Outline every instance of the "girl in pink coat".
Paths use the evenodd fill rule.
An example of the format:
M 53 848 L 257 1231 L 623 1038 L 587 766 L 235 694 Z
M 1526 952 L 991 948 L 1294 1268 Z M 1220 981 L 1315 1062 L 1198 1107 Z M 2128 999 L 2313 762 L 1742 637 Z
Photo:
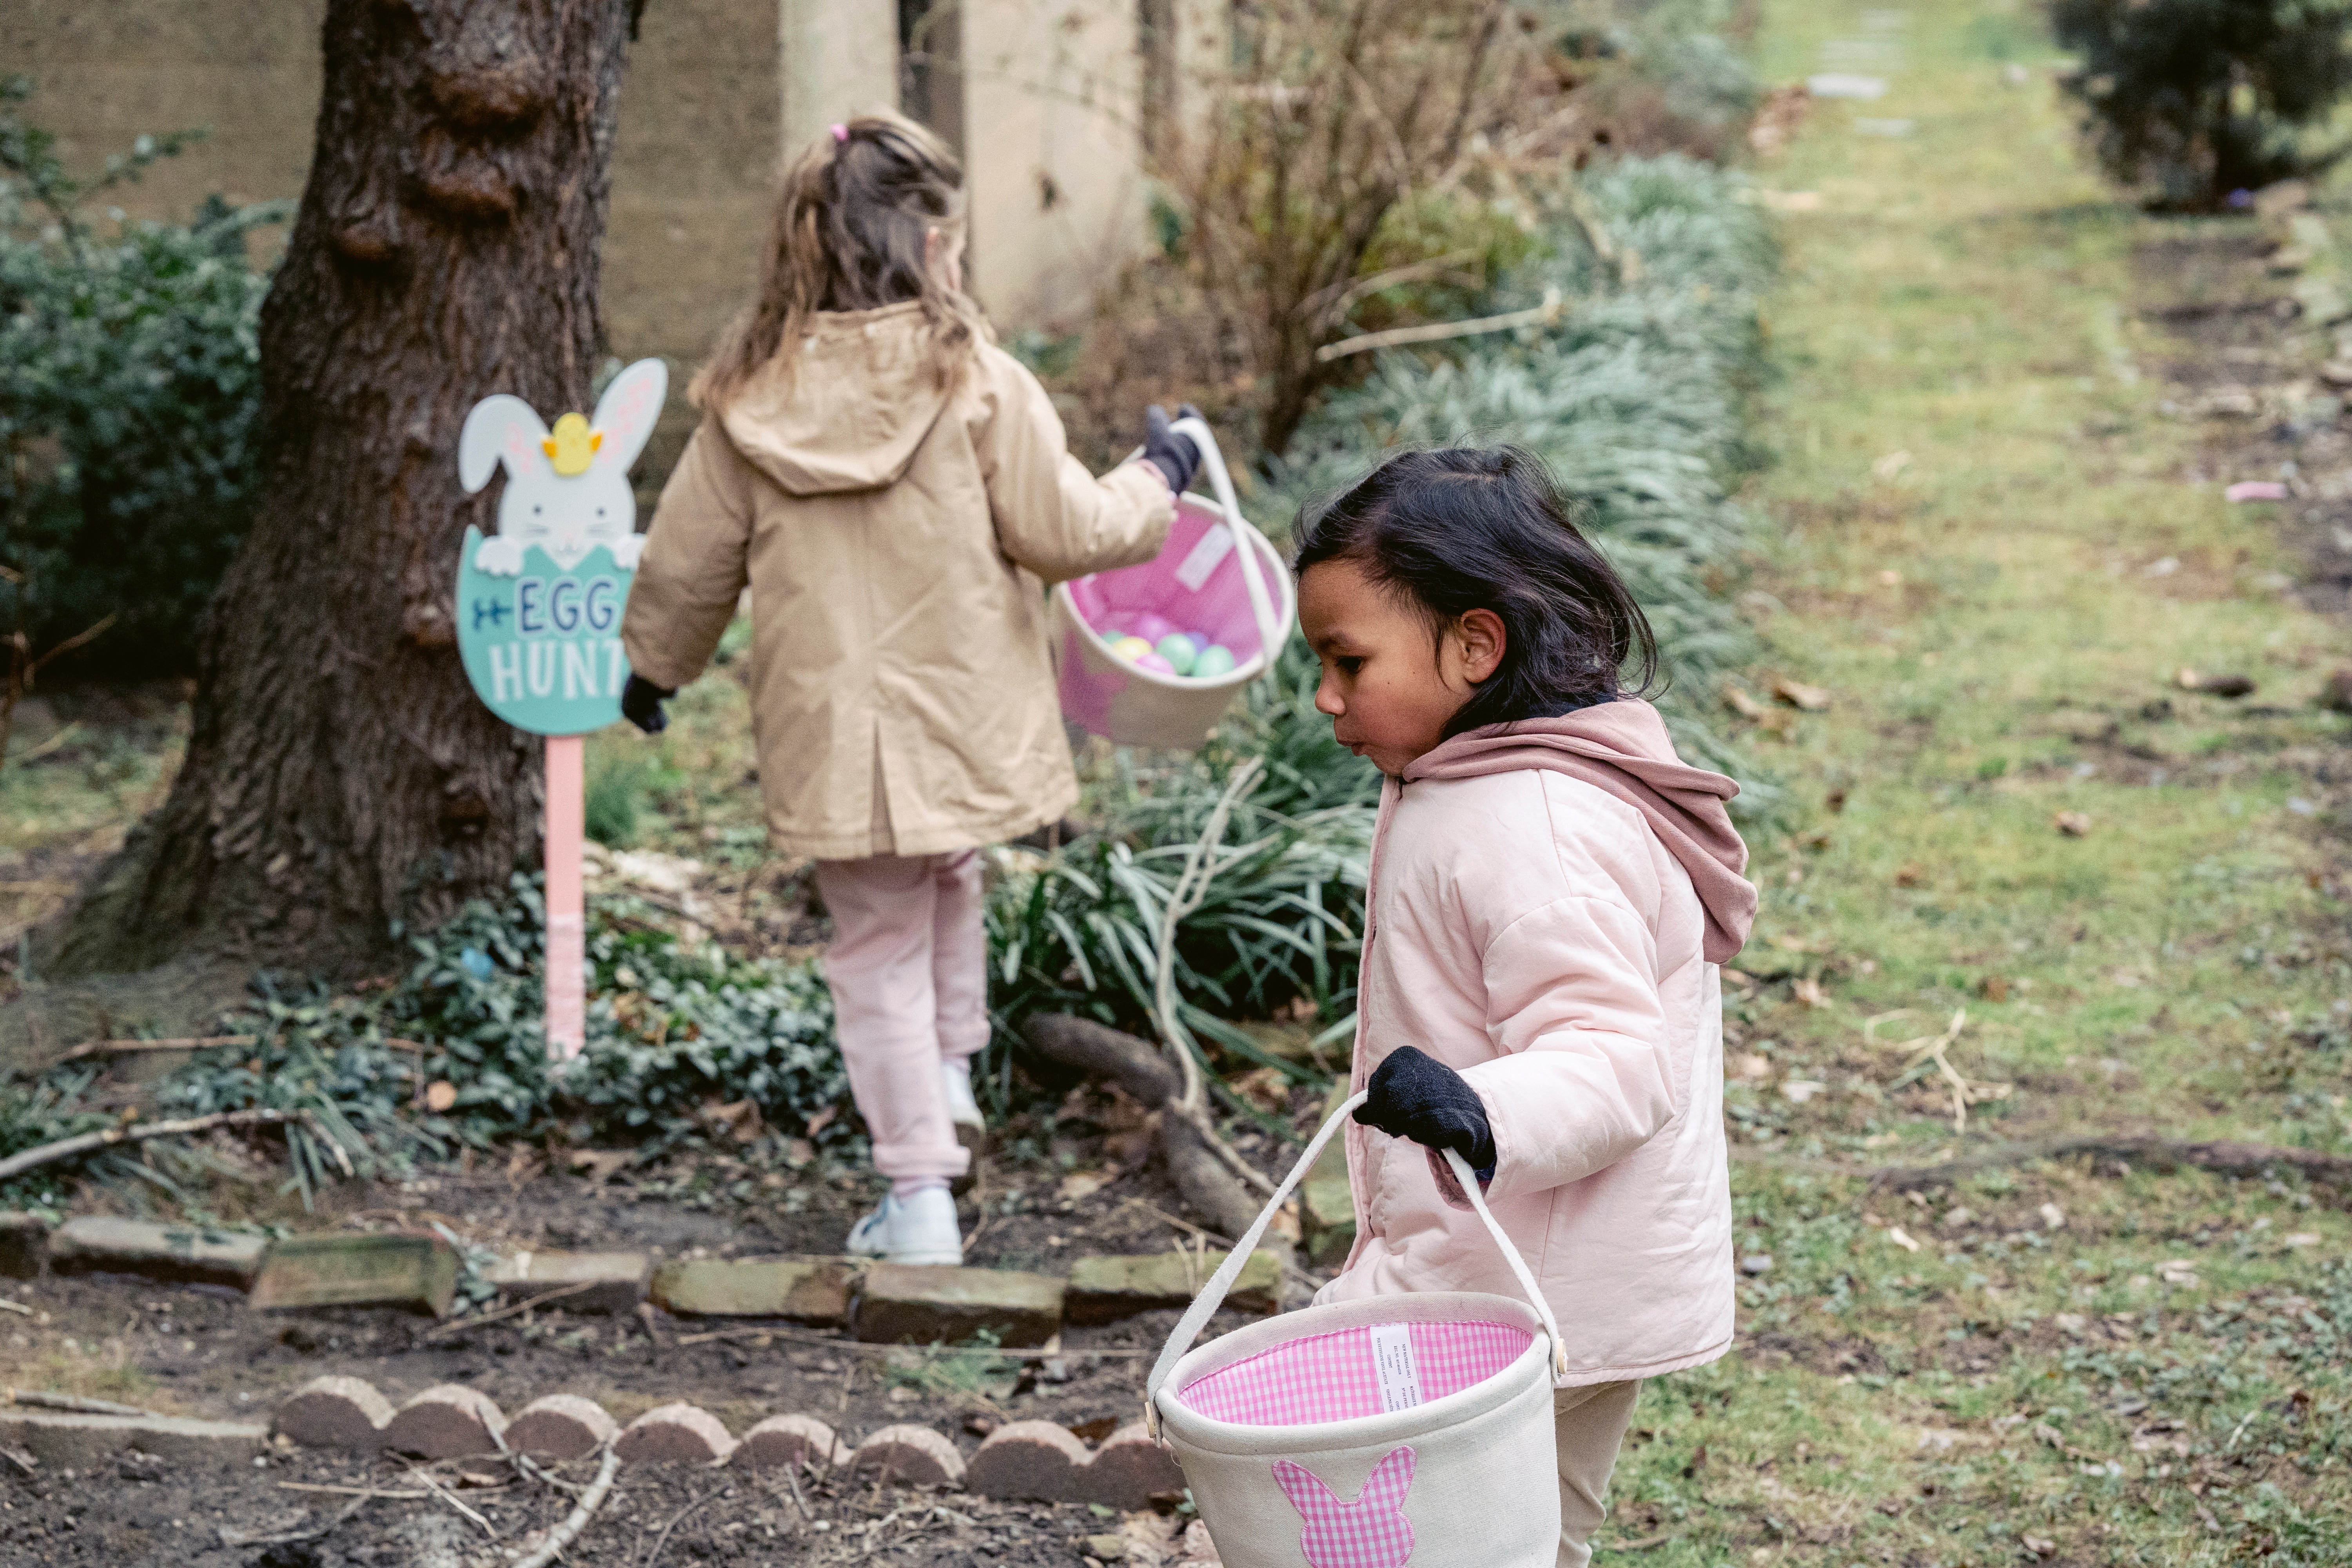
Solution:
M 1372 854 L 1352 1087 L 1370 1095 L 1346 1138 L 1359 1239 L 1323 1301 L 1428 1289 L 1517 1294 L 1514 1279 L 1433 1151 L 1452 1147 L 1477 1172 L 1494 1213 L 1528 1260 L 1560 1324 L 1571 1367 L 1555 1404 L 1562 1513 L 1560 1568 L 1581 1568 L 1642 1380 L 1718 1358 L 1732 1341 L 1734 1274 L 1723 1126 L 1719 967 L 1743 942 L 1758 903 L 1727 809 L 1733 781 L 1679 763 L 1657 711 L 1637 696 L 1654 674 L 1655 647 L 1642 611 L 1533 457 L 1504 447 L 1401 453 L 1300 523 L 1297 563 L 1301 625 L 1324 669 L 1317 700 L 1340 741 L 1387 774 Z

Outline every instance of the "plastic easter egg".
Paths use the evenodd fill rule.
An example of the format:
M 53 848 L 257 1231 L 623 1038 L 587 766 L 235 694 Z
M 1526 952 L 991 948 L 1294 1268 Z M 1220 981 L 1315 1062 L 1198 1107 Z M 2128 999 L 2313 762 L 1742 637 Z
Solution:
M 1198 657 L 1196 648 L 1189 637 L 1181 633 L 1171 633 L 1158 643 L 1156 651 L 1176 675 L 1187 675 L 1191 673 Z
M 1107 644 L 1114 645 L 1128 635 L 1123 627 L 1114 622 L 1107 622 L 1093 627 L 1097 635 Z
M 1176 673 L 1169 660 L 1154 651 L 1146 651 L 1131 660 L 1137 668 L 1160 674 L 1171 675 Z
M 1235 667 L 1237 661 L 1230 649 L 1220 644 L 1213 644 L 1202 650 L 1193 665 L 1191 674 L 1195 679 L 1209 679 L 1230 673 Z
M 1129 618 L 1128 630 L 1156 646 L 1178 628 L 1165 617 L 1156 613 L 1145 611 L 1137 613 Z
M 1120 658 L 1129 663 L 1139 663 L 1145 656 L 1155 657 L 1151 645 L 1138 636 L 1129 635 L 1121 637 L 1111 645 L 1111 651 Z
M 1195 631 L 1180 633 L 1191 643 L 1196 657 L 1212 644 L 1212 638 L 1203 633 Z

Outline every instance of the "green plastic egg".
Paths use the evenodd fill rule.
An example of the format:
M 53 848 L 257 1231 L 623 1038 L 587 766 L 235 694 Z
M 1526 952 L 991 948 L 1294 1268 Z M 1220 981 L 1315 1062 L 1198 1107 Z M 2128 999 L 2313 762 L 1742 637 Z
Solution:
M 1160 640 L 1155 651 L 1167 661 L 1174 674 L 1181 676 L 1192 674 L 1198 656 L 1191 638 L 1183 633 L 1173 633 Z
M 1194 679 L 1207 679 L 1227 674 L 1234 668 L 1237 661 L 1230 649 L 1220 644 L 1212 644 L 1200 653 L 1190 672 Z

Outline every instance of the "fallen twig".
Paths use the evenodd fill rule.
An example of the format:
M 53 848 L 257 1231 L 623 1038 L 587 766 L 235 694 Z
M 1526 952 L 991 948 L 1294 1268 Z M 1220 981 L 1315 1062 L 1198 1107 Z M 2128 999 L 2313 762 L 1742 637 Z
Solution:
M 1563 310 L 1563 300 L 1557 288 L 1547 288 L 1543 302 L 1536 307 L 1503 314 L 1454 322 L 1433 323 L 1395 328 L 1344 339 L 1318 349 L 1318 363 L 1328 363 L 1339 358 L 1386 348 L 1538 326 L 1556 327 Z
M 452 1491 L 436 1481 L 420 1467 L 411 1467 L 408 1471 L 410 1477 L 423 1483 L 428 1489 L 428 1494 L 446 1503 L 454 1510 L 484 1530 L 487 1536 L 495 1540 L 498 1531 L 488 1520 L 457 1498 Z
M 319 1134 L 349 1172 L 349 1157 L 332 1139 L 324 1136 L 308 1111 L 270 1109 L 248 1109 L 185 1119 L 112 1127 L 42 1145 L 0 1160 L 0 1182 L 7 1181 L 27 1170 L 102 1148 L 161 1137 L 187 1135 L 218 1128 L 301 1123 Z
M 224 1527 L 221 1533 L 223 1545 L 236 1548 L 293 1544 L 320 1539 L 335 1531 L 353 1518 L 372 1499 L 371 1495 L 357 1496 L 337 1515 L 316 1528 L 249 1537 Z
M 46 1392 L 20 1390 L 11 1387 L 5 1390 L 8 1402 L 22 1405 L 79 1413 L 148 1417 L 157 1413 L 124 1404 L 81 1396 Z
M 277 1484 L 282 1489 L 359 1497 L 364 1499 L 383 1499 L 401 1500 L 422 1500 L 434 1495 L 426 1490 L 374 1488 L 329 1483 L 307 1483 L 292 1481 L 281 1481 Z
M 36 1315 L 33 1307 L 0 1297 L 0 1310 L 27 1316 Z
M 909 1352 L 951 1356 L 985 1355 L 1009 1360 L 1035 1360 L 1087 1356 L 1118 1358 L 1157 1355 L 1156 1350 L 1113 1347 L 1097 1348 L 1039 1347 L 1034 1348 L 895 1344 L 844 1340 L 781 1326 L 747 1325 L 681 1336 L 671 1342 L 677 1346 L 749 1339 L 774 1338 L 790 1342 L 831 1348 L 856 1354 L 886 1355 Z
M 600 1469 L 570 1514 L 549 1531 L 539 1546 L 512 1563 L 511 1568 L 548 1568 L 584 1530 L 593 1515 L 607 1496 L 620 1464 L 614 1448 L 608 1443 L 603 1447 Z
M 1898 1088 L 1931 1063 L 1948 1086 L 1952 1100 L 1953 1129 L 1956 1134 L 1965 1133 L 1969 1105 L 2007 1099 L 2013 1089 L 2010 1083 L 1973 1082 L 1955 1068 L 1948 1057 L 1949 1048 L 1957 1042 L 1969 1019 L 1966 1008 L 1957 1009 L 1942 1034 L 1916 1037 L 1894 1047 L 1913 1053 L 1895 1081 Z M 1909 1009 L 1900 1009 L 1867 1019 L 1863 1026 L 1865 1040 L 1875 1046 L 1877 1025 L 1907 1013 Z
M 651 1568 L 660 1556 L 672 1531 L 686 1517 L 702 1507 L 718 1495 L 722 1489 L 714 1487 L 709 1491 L 696 1497 L 671 1517 L 657 1535 L 652 1547 L 638 1568 Z
M 2352 1185 L 2352 1158 L 2309 1150 L 2222 1141 L 2195 1142 L 2145 1136 L 2092 1134 L 2062 1136 L 2005 1144 L 1927 1166 L 1888 1166 L 1868 1173 L 1874 1185 L 1895 1192 L 1942 1186 L 1971 1173 L 2039 1160 L 2085 1154 L 2160 1166 L 2189 1166 L 2233 1176 L 2253 1176 L 2282 1168 L 2298 1171 L 2310 1180 Z
M 194 1050 L 229 1046 L 245 1047 L 254 1045 L 258 1037 L 248 1034 L 212 1037 L 145 1039 L 110 1039 L 87 1042 L 74 1047 L 57 1058 L 58 1064 L 97 1055 L 110 1055 L 156 1051 Z
M 422 1338 L 429 1341 L 483 1326 L 520 1315 L 543 1304 L 586 1291 L 602 1282 L 594 1280 L 587 1280 L 559 1288 L 488 1313 L 453 1321 L 428 1331 Z

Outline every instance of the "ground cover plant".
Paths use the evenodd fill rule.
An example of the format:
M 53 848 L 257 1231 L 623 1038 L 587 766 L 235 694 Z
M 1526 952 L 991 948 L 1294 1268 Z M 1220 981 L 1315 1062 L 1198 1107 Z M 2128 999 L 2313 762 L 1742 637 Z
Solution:
M 113 617 L 104 635 L 77 651 L 80 668 L 152 677 L 189 667 L 198 617 L 242 535 L 257 477 L 255 429 L 259 402 L 257 319 L 268 276 L 248 264 L 249 237 L 289 216 L 289 203 L 232 206 L 215 196 L 185 224 L 134 223 L 106 216 L 104 195 L 184 144 L 188 136 L 144 137 L 92 177 L 76 178 L 57 156 L 53 137 L 19 115 L 31 85 L 16 77 L 0 84 L 0 606 L 39 653 Z

